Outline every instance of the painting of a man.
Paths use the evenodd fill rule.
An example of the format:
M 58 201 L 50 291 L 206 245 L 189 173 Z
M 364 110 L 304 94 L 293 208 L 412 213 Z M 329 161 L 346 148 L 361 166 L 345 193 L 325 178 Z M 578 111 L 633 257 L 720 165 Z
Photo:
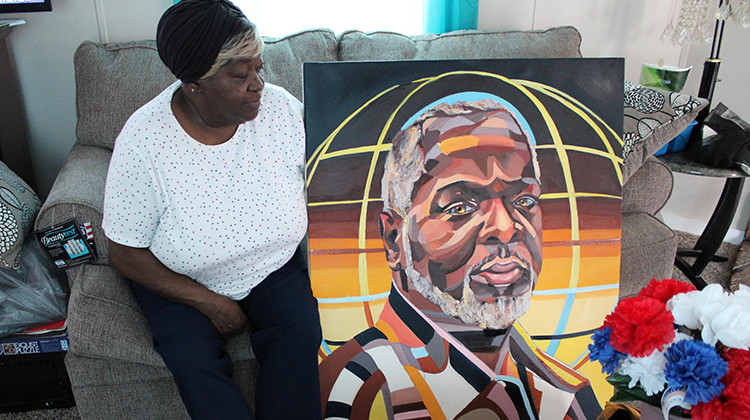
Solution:
M 352 338 L 321 362 L 321 373 L 324 413 L 327 418 L 368 418 L 373 405 L 382 404 L 389 418 L 560 418 L 594 418 L 601 410 L 588 381 L 568 366 L 538 349 L 515 321 L 527 311 L 542 265 L 542 243 L 541 178 L 533 136 L 522 115 L 493 99 L 437 103 L 396 134 L 384 166 L 381 189 L 383 208 L 377 218 L 386 258 L 392 277 L 392 289 L 375 325 Z

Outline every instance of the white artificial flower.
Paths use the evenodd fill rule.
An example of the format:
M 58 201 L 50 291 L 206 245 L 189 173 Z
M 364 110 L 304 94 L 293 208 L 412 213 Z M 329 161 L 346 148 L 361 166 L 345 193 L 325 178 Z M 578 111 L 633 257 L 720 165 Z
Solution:
M 630 377 L 631 379 L 628 385 L 629 388 L 633 388 L 639 383 L 648 396 L 654 395 L 664 390 L 667 382 L 665 374 L 666 359 L 663 352 L 658 351 L 654 351 L 651 355 L 637 358 L 629 356 L 625 358 L 620 367 L 619 372 Z
M 698 317 L 698 308 L 700 305 L 700 291 L 696 290 L 690 292 L 677 294 L 670 299 L 667 303 L 667 309 L 671 311 L 674 317 L 676 324 L 685 326 L 686 328 L 697 330 L 701 328 Z
M 704 341 L 709 342 L 713 339 L 713 331 L 703 328 L 710 325 L 713 318 L 732 304 L 734 297 L 728 293 L 718 284 L 710 284 L 700 291 L 693 291 L 686 293 L 676 295 L 668 301 L 667 307 L 672 313 L 675 319 L 675 323 L 694 330 L 702 330 Z
M 700 291 L 700 304 L 697 309 L 699 321 L 703 328 L 709 325 L 713 318 L 730 305 L 732 298 L 730 294 L 725 291 L 721 285 L 717 284 L 710 284 Z
M 731 305 L 714 316 L 709 326 L 706 326 L 703 331 L 704 334 L 703 339 L 709 344 L 714 345 L 719 341 L 723 344 L 728 347 L 746 350 L 750 349 L 750 307 L 740 305 L 736 303 Z M 711 341 L 705 339 L 710 337 Z
M 665 354 L 669 346 L 667 346 L 661 351 L 655 351 L 649 356 L 637 358 L 629 356 L 624 359 L 621 365 L 618 369 L 618 373 L 625 375 L 630 376 L 629 388 L 634 388 L 639 382 L 648 396 L 654 395 L 664 390 L 667 383 L 665 375 L 666 359 Z M 677 331 L 675 337 L 670 345 L 682 340 L 692 340 L 691 336 Z

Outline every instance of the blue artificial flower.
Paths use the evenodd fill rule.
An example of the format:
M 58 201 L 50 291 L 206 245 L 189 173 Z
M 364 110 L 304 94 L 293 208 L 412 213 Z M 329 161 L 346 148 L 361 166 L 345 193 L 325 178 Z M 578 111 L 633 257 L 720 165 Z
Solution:
M 667 360 L 666 367 L 666 377 L 669 387 L 678 388 L 685 388 L 686 394 L 684 400 L 690 404 L 705 403 L 720 395 L 724 388 L 721 378 L 728 372 L 728 363 L 721 358 L 713 347 L 702 341 L 682 340 L 672 344 L 667 350 L 665 355 Z
M 620 364 L 620 363 L 625 354 L 617 351 L 610 345 L 610 336 L 612 329 L 609 327 L 604 327 L 592 335 L 592 343 L 588 345 L 589 355 L 589 360 L 598 360 L 602 366 L 602 372 L 611 375 Z

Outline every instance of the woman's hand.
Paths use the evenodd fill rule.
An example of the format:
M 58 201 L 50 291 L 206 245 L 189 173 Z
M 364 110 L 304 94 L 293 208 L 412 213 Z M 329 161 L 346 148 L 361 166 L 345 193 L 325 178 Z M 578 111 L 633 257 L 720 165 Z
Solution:
M 125 277 L 137 282 L 157 294 L 169 300 L 193 307 L 209 318 L 222 336 L 227 337 L 240 333 L 248 322 L 238 303 L 227 297 L 214 292 L 190 278 L 186 276 L 176 273 L 165 266 L 146 248 L 135 248 L 118 244 L 109 239 L 109 263 Z
M 247 318 L 237 302 L 225 296 L 211 292 L 215 295 L 198 308 L 213 324 L 220 334 L 225 337 L 229 337 L 241 333 L 248 322 Z

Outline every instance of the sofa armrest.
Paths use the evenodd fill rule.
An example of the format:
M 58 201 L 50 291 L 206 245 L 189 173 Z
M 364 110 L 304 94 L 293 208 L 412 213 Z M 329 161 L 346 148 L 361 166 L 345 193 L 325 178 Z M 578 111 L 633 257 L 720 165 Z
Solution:
M 73 218 L 82 223 L 89 222 L 93 228 L 96 251 L 99 257 L 92 264 L 107 265 L 107 242 L 101 227 L 104 190 L 109 163 L 112 151 L 104 148 L 92 146 L 86 146 L 75 144 L 71 150 L 53 185 L 51 190 L 38 215 L 35 224 L 37 230 L 55 225 Z
M 641 166 L 628 180 L 623 186 L 622 193 L 622 214 L 643 212 L 652 215 L 656 215 L 666 203 L 671 195 L 673 187 L 673 175 L 671 171 L 667 166 L 657 159 L 653 157 L 648 157 Z

